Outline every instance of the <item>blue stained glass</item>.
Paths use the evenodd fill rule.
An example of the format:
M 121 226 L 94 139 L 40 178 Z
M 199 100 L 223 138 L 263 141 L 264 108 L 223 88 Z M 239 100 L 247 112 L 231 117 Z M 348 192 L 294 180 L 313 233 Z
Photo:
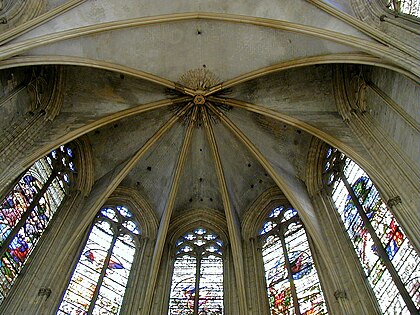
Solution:
M 122 216 L 129 218 L 133 217 L 132 216 L 131 212 L 125 207 L 119 206 L 118 205 L 117 209 Z
M 311 260 L 309 255 L 306 253 L 302 251 L 296 251 L 288 253 L 291 266 L 292 274 L 293 279 L 296 280 L 301 279 L 312 271 L 312 260 Z
M 420 284 L 418 278 L 420 274 L 420 258 L 406 237 L 404 232 L 391 212 L 384 203 L 378 191 L 366 173 L 354 162 L 335 149 L 331 149 L 333 153 L 327 154 L 326 158 L 330 165 L 324 175 L 329 179 L 335 161 L 339 159 L 343 161 L 343 172 L 351 186 L 369 221 L 398 274 L 405 285 L 417 308 L 420 308 Z M 352 243 L 381 308 L 384 314 L 409 314 L 404 301 L 389 272 L 378 254 L 378 250 L 360 215 L 352 198 L 341 178 L 335 176 L 333 181 L 327 181 L 328 185 L 332 186 L 332 197 Z
M 118 222 L 118 218 L 116 212 L 111 208 L 105 208 L 101 210 L 102 215 L 103 215 L 108 218 L 115 222 Z
M 48 187 L 46 187 L 46 191 L 43 196 L 38 196 L 41 190 L 49 178 L 53 174 L 54 164 L 51 158 L 58 159 L 61 153 L 54 150 L 47 156 L 35 162 L 23 176 L 16 185 L 0 204 L 0 244 L 5 252 L 1 258 L 0 269 L 0 303 L 8 293 L 31 253 L 35 247 L 48 225 L 51 219 L 63 200 L 64 196 L 64 185 L 60 178 L 61 175 L 69 184 L 71 171 L 67 168 L 67 172 L 61 169 Z M 36 197 L 40 197 L 37 204 L 33 204 Z M 9 237 L 10 243 L 6 244 L 4 243 Z M 18 228 L 18 224 L 23 227 Z M 28 209 L 32 209 L 30 213 Z
M 118 235 L 116 235 L 113 227 L 116 223 L 120 227 L 124 224 L 129 225 L 127 219 L 133 217 L 127 208 L 119 206 L 103 208 L 99 213 L 93 226 L 81 255 L 59 308 L 56 314 L 87 314 L 88 311 L 95 315 L 104 314 L 119 314 L 121 310 L 122 304 L 129 278 L 131 267 L 134 259 L 136 248 L 136 243 L 135 239 L 139 236 L 128 228 L 124 234 L 122 229 L 117 227 Z M 137 227 L 137 223 L 133 222 L 133 226 Z
M 266 277 L 268 301 L 271 314 L 294 314 L 294 305 L 298 305 L 301 314 L 327 314 L 324 297 L 321 289 L 317 273 L 314 267 L 305 230 L 298 217 L 297 211 L 293 208 L 277 207 L 268 215 L 268 219 L 264 224 L 260 234 L 263 239 L 264 243 L 262 252 Z M 294 298 L 292 293 L 293 289 L 296 293 L 297 299 Z M 285 249 L 282 245 L 282 237 L 286 245 Z M 292 282 L 289 278 L 289 269 L 291 274 Z
M 124 221 L 122 225 L 130 231 L 135 234 L 139 235 L 140 233 L 140 231 L 138 227 L 135 222 L 131 221 Z
M 198 229 L 194 231 L 195 234 L 202 235 L 206 233 L 206 230 L 202 229 Z
M 172 282 L 169 306 L 169 315 L 192 315 L 196 313 L 210 315 L 220 315 L 224 314 L 223 299 L 223 270 L 222 249 L 223 243 L 214 232 L 212 233 L 202 228 L 198 228 L 191 232 L 186 234 L 176 242 L 176 256 L 172 278 Z M 198 291 L 198 297 L 197 304 L 195 307 L 195 296 Z M 200 273 L 196 274 L 198 266 L 200 263 Z M 198 276 L 198 289 L 196 286 L 196 279 Z

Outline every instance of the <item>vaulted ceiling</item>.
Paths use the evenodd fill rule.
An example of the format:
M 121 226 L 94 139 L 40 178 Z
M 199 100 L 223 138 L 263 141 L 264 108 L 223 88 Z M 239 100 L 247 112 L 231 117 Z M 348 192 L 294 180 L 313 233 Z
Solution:
M 59 65 L 64 79 L 61 112 L 36 138 L 31 147 L 20 154 L 29 158 L 8 168 L 2 176 L 5 181 L 56 146 L 86 134 L 92 147 L 94 166 L 94 180 L 109 179 L 116 174 L 122 175 L 114 184 L 136 188 L 151 205 L 159 218 L 164 213 L 168 197 L 175 181 L 178 187 L 173 209 L 174 214 L 199 208 L 208 208 L 224 212 L 227 196 L 239 219 L 261 193 L 274 186 L 279 186 L 297 208 L 303 207 L 309 216 L 314 213 L 307 194 L 303 194 L 308 150 L 313 135 L 361 159 L 365 152 L 337 111 L 334 89 L 334 64 L 355 63 L 380 66 L 413 76 L 419 73 L 417 64 L 397 50 L 386 46 L 359 24 L 348 1 L 243 1 L 140 1 L 50 1 L 46 2 L 47 13 L 31 25 L 10 30 L 0 35 L 0 69 L 14 69 L 14 79 L 30 75 L 32 66 Z M 7 122 L 19 122 L 20 113 L 31 110 L 24 101 L 29 93 L 2 107 L 2 129 L 7 130 Z M 188 107 L 192 107 L 166 129 L 166 123 Z M 227 192 L 223 192 L 220 174 L 226 182 Z M 214 135 L 215 143 L 209 142 L 209 129 Z M 139 151 L 146 144 L 150 146 L 136 158 Z M 164 128 L 163 135 L 155 136 L 160 128 Z M 185 161 L 180 164 L 179 159 L 185 152 Z M 183 152 L 182 147 L 187 139 L 188 145 Z M 125 171 L 118 173 L 123 165 L 127 165 Z M 217 155 L 220 159 L 221 167 L 217 166 Z

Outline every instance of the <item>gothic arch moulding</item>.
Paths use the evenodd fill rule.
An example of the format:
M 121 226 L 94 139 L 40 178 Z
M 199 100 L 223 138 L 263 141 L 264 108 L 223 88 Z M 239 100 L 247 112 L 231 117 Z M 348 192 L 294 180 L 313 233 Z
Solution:
M 127 187 L 119 186 L 113 193 L 105 203 L 104 207 L 110 205 L 114 206 L 119 205 L 123 205 L 130 209 L 130 210 L 137 219 L 140 225 L 142 238 L 147 238 L 151 240 L 155 239 L 157 235 L 158 224 L 158 220 L 155 213 L 148 202 L 141 196 L 137 190 Z

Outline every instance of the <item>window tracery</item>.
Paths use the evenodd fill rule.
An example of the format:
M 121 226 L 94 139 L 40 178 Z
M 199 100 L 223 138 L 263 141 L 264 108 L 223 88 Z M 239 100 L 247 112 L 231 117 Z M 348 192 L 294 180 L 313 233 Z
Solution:
M 198 228 L 183 235 L 175 244 L 175 257 L 169 305 L 169 314 L 172 315 L 196 315 L 200 314 L 205 315 L 220 315 L 224 314 L 223 300 L 223 263 L 222 254 L 224 245 L 218 235 L 203 228 Z
M 418 0 L 388 0 L 387 3 L 387 7 L 396 12 L 397 13 L 401 12 L 410 15 L 418 17 L 420 17 L 420 1 Z
M 295 209 L 284 206 L 280 206 L 271 211 L 260 232 L 260 236 L 263 243 L 262 253 L 264 264 L 270 310 L 272 315 L 279 314 L 294 314 L 298 315 L 321 314 L 327 314 L 326 306 L 316 269 L 315 268 L 306 234 L 305 229 Z
M 409 314 L 417 311 L 420 307 L 420 258 L 406 236 L 403 229 L 382 199 L 377 189 L 373 184 L 369 177 L 356 163 L 334 148 L 329 148 L 325 157 L 324 176 L 326 183 L 331 188 L 331 195 L 349 237 L 358 256 L 363 269 L 384 314 Z
M 5 198 L 0 205 L 0 303 L 4 300 L 39 240 L 67 193 L 71 183 L 74 179 L 73 174 L 75 173 L 74 152 L 70 147 L 64 145 L 52 151 L 45 157 L 35 162 L 21 178 Z
M 124 206 L 102 208 L 95 220 L 72 276 L 59 308 L 56 314 L 120 314 L 122 304 L 141 232 L 138 225 L 131 212 Z

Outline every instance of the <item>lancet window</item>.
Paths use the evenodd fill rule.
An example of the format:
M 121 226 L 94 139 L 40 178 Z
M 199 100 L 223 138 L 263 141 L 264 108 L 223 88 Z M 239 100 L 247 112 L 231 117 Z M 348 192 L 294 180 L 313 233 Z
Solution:
M 223 298 L 223 263 L 222 254 L 224 244 L 216 234 L 203 228 L 198 228 L 183 235 L 175 244 L 175 256 L 169 306 L 169 315 L 196 315 L 200 314 L 213 315 L 220 315 L 224 314 Z
M 356 252 L 368 280 L 374 292 L 384 314 L 416 314 L 420 306 L 420 258 L 407 238 L 403 229 L 382 199 L 377 189 L 373 184 L 368 175 L 354 162 L 336 149 L 329 148 L 325 158 L 325 176 L 326 184 L 330 187 L 332 198 L 346 230 Z
M 297 315 L 316 314 L 327 314 L 326 305 L 317 272 L 315 268 L 305 229 L 295 209 L 285 206 L 280 206 L 272 210 L 263 226 L 260 232 L 260 237 L 263 243 L 262 252 L 264 264 L 268 297 L 270 309 L 270 314 L 293 314 Z
M 95 220 L 72 276 L 57 313 L 61 315 L 68 314 L 91 314 L 102 315 L 111 314 L 115 315 L 120 313 L 132 265 L 140 236 L 139 226 L 131 212 L 125 206 L 115 206 L 102 208 Z
M 31 253 L 59 207 L 68 191 L 70 184 L 74 179 L 75 167 L 73 150 L 69 147 L 64 145 L 51 152 L 45 157 L 35 162 L 24 174 L 13 188 L 2 201 L 0 207 L 0 304 L 11 289 Z

